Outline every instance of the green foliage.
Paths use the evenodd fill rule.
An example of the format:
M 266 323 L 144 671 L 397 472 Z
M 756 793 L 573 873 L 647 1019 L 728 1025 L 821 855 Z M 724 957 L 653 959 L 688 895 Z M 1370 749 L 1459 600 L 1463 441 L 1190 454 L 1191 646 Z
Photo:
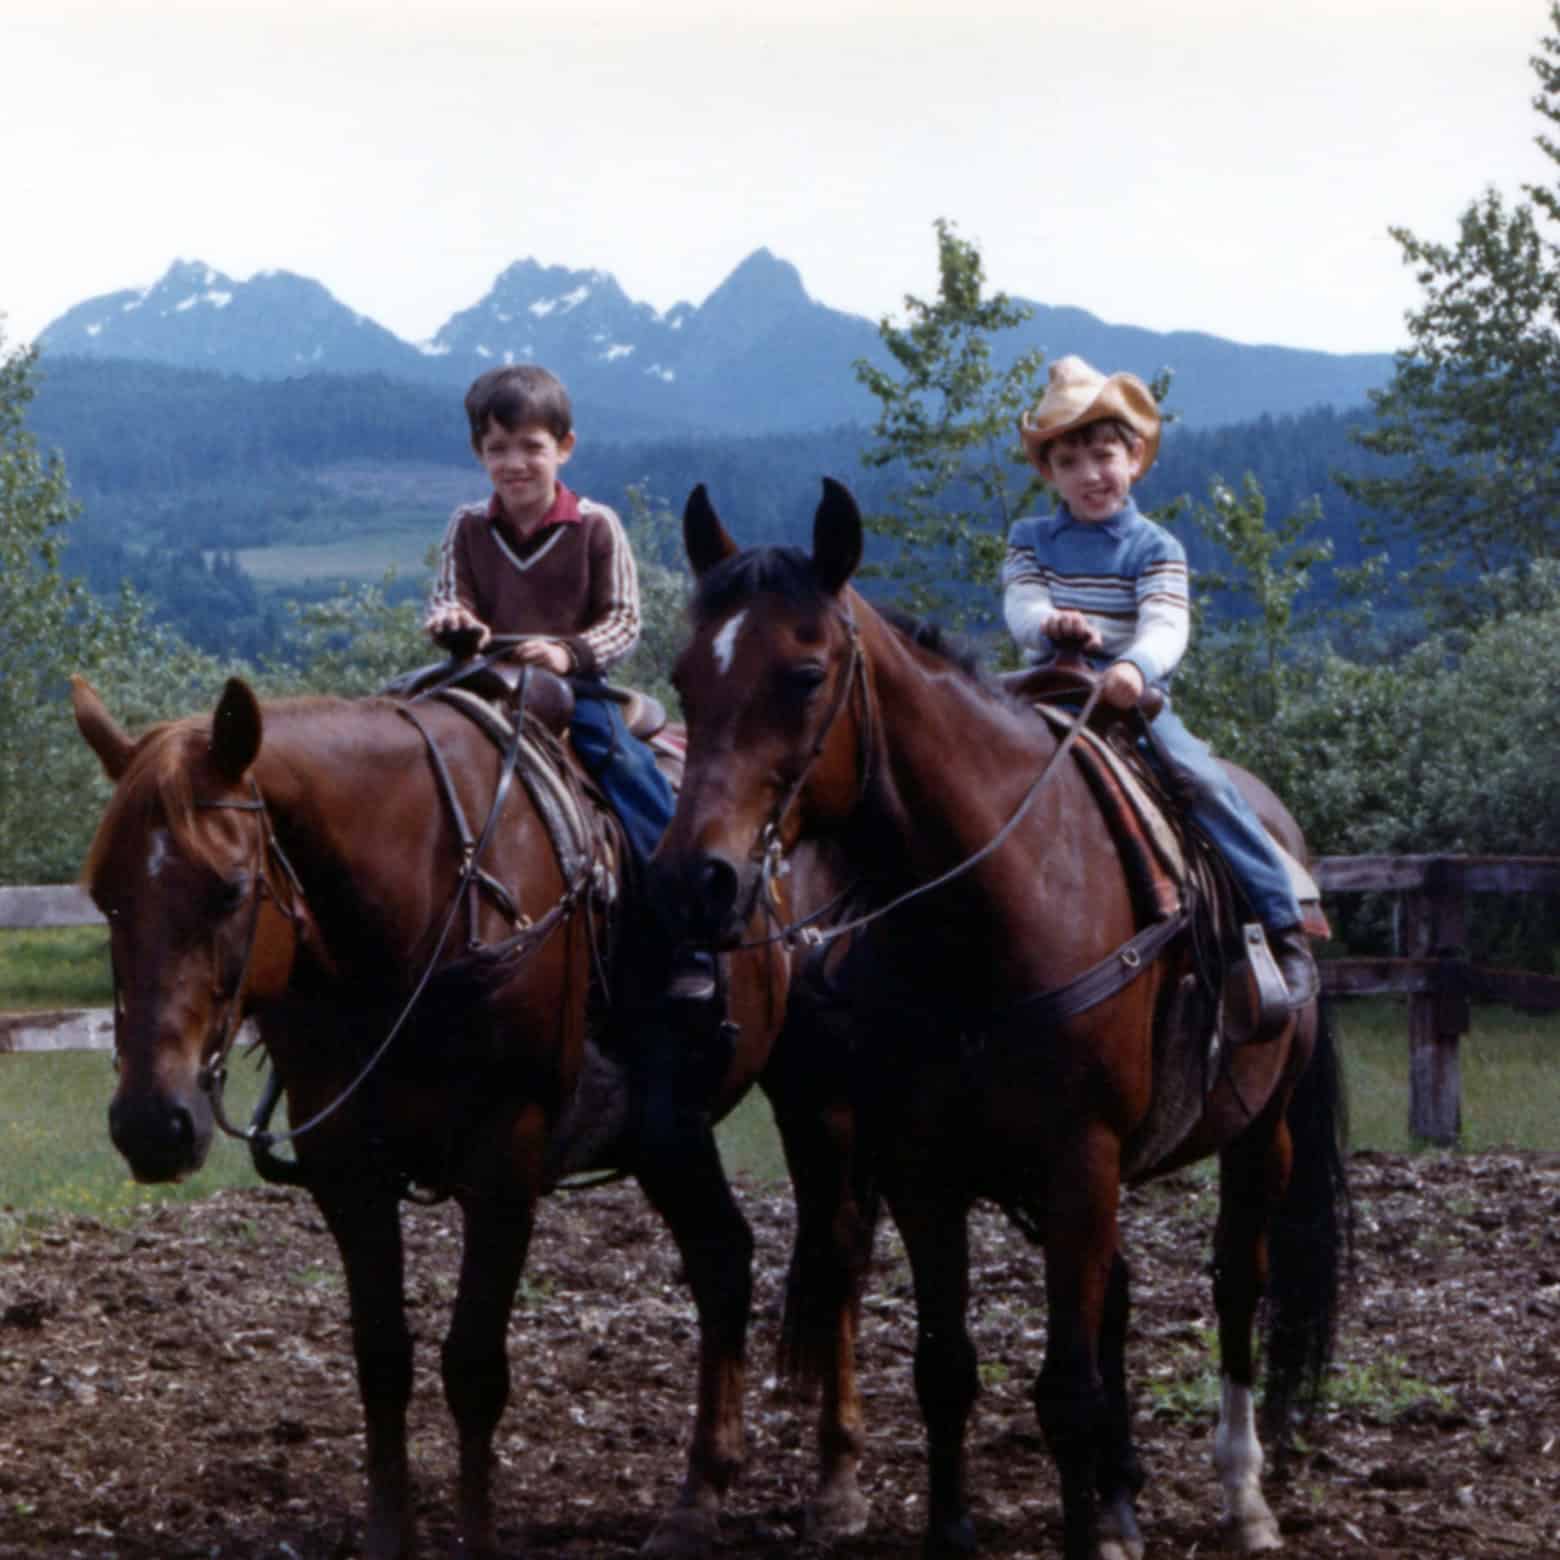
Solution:
M 1444 852 L 1506 854 L 1560 854 L 1560 707 L 1553 694 L 1560 678 L 1560 566 L 1545 563 L 1533 571 L 1532 584 L 1549 581 L 1549 604 L 1488 621 L 1471 634 L 1454 662 L 1444 641 L 1432 638 L 1407 655 L 1369 667 L 1326 655 L 1311 669 L 1304 696 L 1288 701 L 1260 742 L 1264 754 L 1287 756 L 1283 774 L 1274 777 L 1271 764 L 1256 765 L 1280 790 L 1309 832 L 1319 854 Z
M 1554 226 L 1560 222 L 1560 183 L 1524 188 L 1529 200 L 1509 205 L 1496 189 L 1487 190 L 1463 212 L 1455 243 L 1425 241 L 1403 227 L 1391 230 L 1423 291 L 1422 303 L 1406 317 L 1413 345 L 1398 356 L 1393 382 L 1373 396 L 1379 423 L 1359 436 L 1367 449 L 1398 459 L 1393 473 L 1345 481 L 1347 489 L 1383 513 L 1389 525 L 1416 538 L 1421 552 L 1419 580 L 1432 602 L 1455 620 L 1469 616 L 1463 594 L 1469 574 L 1523 566 L 1534 557 L 1554 557 L 1560 548 L 1560 451 L 1553 434 L 1560 417 L 1560 255 Z M 1560 122 L 1560 3 L 1548 11 L 1555 32 L 1541 40 L 1542 53 L 1531 61 L 1541 85 L 1532 105 L 1551 126 Z M 1537 144 L 1559 164 L 1560 147 L 1542 134 Z
M 640 586 L 641 634 L 637 647 L 610 672 L 612 682 L 652 693 L 674 712 L 677 698 L 670 684 L 671 669 L 687 637 L 686 607 L 692 584 L 686 566 L 675 567 L 661 561 L 681 557 L 679 517 L 652 495 L 647 481 L 628 485 L 623 520 L 635 554 Z
M 994 619 L 996 586 L 1008 530 L 1040 490 L 1039 478 L 1025 461 L 1016 431 L 1019 414 L 1031 400 L 1044 354 L 1023 352 L 1003 371 L 993 365 L 991 337 L 1023 322 L 1030 312 L 1000 293 L 984 297 L 984 268 L 978 249 L 941 218 L 936 227 L 940 283 L 936 300 L 905 297 L 906 325 L 883 319 L 879 333 L 898 370 L 891 373 L 859 359 L 855 374 L 879 403 L 876 440 L 861 457 L 869 468 L 893 465 L 906 472 L 906 484 L 891 495 L 891 508 L 865 516 L 869 531 L 892 539 L 898 550 L 880 569 L 891 579 L 902 607 L 975 628 Z M 973 583 L 981 589 L 975 596 L 948 590 L 947 581 Z
M 411 601 L 391 602 L 387 596 L 395 577 L 392 570 L 378 585 L 342 586 L 335 595 L 321 602 L 289 604 L 296 629 L 287 647 L 287 659 L 268 663 L 264 684 L 268 691 L 325 693 L 350 696 L 374 693 L 397 675 L 443 657 L 422 631 L 422 604 Z
M 142 605 L 129 593 L 111 604 L 94 597 L 60 568 L 61 548 L 75 512 L 58 456 L 43 454 L 23 421 L 33 390 L 34 353 L 7 353 L 0 337 L 0 881 L 30 883 L 68 881 L 74 876 L 106 789 L 94 760 L 76 733 L 68 704 L 68 675 L 78 670 L 98 684 L 122 719 L 137 725 L 181 711 L 192 689 L 213 682 L 216 665 L 147 623 Z
M 1267 501 L 1255 476 L 1246 474 L 1239 497 L 1223 479 L 1214 478 L 1208 503 L 1191 509 L 1191 523 L 1218 548 L 1224 566 L 1196 574 L 1193 595 L 1193 646 L 1182 683 L 1188 723 L 1217 749 L 1235 758 L 1261 726 L 1271 721 L 1282 708 L 1293 671 L 1290 654 L 1296 629 L 1297 600 L 1311 585 L 1315 569 L 1333 556 L 1328 541 L 1311 539 L 1321 520 L 1321 503 L 1313 499 L 1275 527 L 1269 524 Z M 1214 617 L 1209 604 L 1221 601 L 1229 609 L 1216 632 L 1207 632 Z

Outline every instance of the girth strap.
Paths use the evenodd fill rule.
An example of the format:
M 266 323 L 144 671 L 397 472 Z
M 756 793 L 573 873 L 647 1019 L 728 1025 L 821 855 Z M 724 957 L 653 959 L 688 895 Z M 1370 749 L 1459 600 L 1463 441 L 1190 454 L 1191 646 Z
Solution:
M 1164 949 L 1189 925 L 1190 912 L 1184 907 L 1174 915 L 1152 923 L 1064 986 L 1023 997 L 981 1026 L 991 1032 L 1021 1021 L 1025 1028 L 1052 1026 L 1091 1008 L 1122 991 L 1144 973 Z

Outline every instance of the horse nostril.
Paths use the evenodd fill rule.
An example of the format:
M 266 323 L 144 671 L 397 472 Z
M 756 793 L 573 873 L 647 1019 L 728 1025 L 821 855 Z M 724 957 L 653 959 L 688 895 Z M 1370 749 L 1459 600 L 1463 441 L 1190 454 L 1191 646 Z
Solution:
M 701 863 L 697 876 L 697 889 L 700 903 L 706 911 L 718 919 L 728 913 L 735 903 L 738 887 L 738 874 L 732 864 L 719 857 L 708 857 Z

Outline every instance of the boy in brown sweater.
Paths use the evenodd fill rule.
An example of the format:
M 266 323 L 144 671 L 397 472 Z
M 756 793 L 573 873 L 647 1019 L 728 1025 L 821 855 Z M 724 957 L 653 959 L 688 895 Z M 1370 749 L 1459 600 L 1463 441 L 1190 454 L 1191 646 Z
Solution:
M 463 640 L 479 649 L 495 634 L 524 636 L 510 656 L 575 680 L 577 694 L 570 741 L 622 821 L 630 846 L 642 861 L 654 851 L 675 807 L 675 795 L 648 747 L 629 732 L 616 702 L 591 695 L 591 685 L 632 650 L 641 632 L 637 571 L 627 536 L 613 509 L 573 493 L 558 479 L 576 444 L 569 396 L 556 376 L 536 365 L 510 365 L 487 371 L 472 384 L 465 398 L 472 446 L 493 487 L 488 501 L 457 508 L 446 529 L 424 626 L 436 643 Z M 667 993 L 675 999 L 703 1001 L 715 993 L 707 960 L 680 966 Z

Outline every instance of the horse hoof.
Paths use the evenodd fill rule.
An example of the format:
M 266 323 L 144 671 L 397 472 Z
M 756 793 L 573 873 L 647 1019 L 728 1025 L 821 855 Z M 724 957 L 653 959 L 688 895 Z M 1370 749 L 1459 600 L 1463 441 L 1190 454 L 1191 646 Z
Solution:
M 1226 1525 L 1223 1544 L 1227 1551 L 1241 1555 L 1269 1553 L 1282 1549 L 1283 1545 L 1276 1520 L 1269 1515 Z
M 1092 1560 L 1143 1560 L 1145 1546 L 1130 1498 L 1123 1493 L 1119 1493 L 1105 1504 L 1096 1524 L 1096 1540 Z
M 814 1499 L 806 1509 L 803 1536 L 806 1542 L 827 1544 L 839 1540 L 860 1536 L 868 1527 L 871 1513 L 869 1504 L 858 1488 L 853 1485 L 846 1489 L 833 1490 Z
M 1107 1537 L 1101 1539 L 1096 1546 L 1094 1560 L 1144 1560 L 1145 1546 L 1141 1539 L 1127 1540 L 1116 1537 Z
M 672 1509 L 661 1518 L 651 1536 L 641 1548 L 640 1553 L 644 1560 L 704 1560 L 714 1552 L 719 1521 L 715 1512 L 694 1507 L 680 1506 Z

